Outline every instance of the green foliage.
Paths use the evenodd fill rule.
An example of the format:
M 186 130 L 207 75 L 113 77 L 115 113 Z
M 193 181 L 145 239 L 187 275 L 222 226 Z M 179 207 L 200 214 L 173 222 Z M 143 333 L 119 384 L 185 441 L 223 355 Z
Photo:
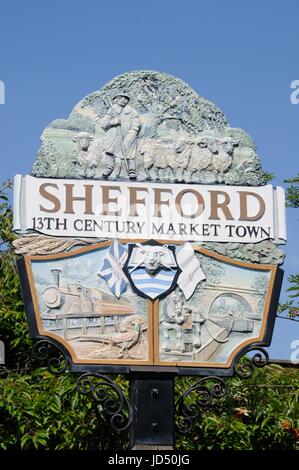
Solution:
M 0 241 L 1 245 L 0 260 L 0 333 L 6 347 L 6 365 L 12 370 L 6 375 L 0 376 L 0 449 L 46 449 L 51 450 L 74 449 L 126 449 L 130 443 L 128 433 L 119 434 L 114 432 L 101 407 L 95 407 L 89 397 L 79 394 L 75 389 L 76 376 L 67 373 L 59 377 L 54 376 L 31 360 L 32 341 L 29 336 L 15 263 L 15 256 L 11 248 L 14 237 L 11 233 L 12 221 L 12 212 L 6 193 L 11 184 L 7 184 L 0 191 Z M 298 372 L 292 369 L 286 370 L 275 365 L 256 372 L 254 377 L 248 381 L 235 378 L 227 380 L 230 392 L 226 398 L 215 401 L 215 405 L 202 410 L 200 417 L 187 436 L 177 434 L 177 448 L 186 450 L 197 449 L 295 449 L 298 438 L 299 423 L 298 396 Z M 183 378 L 176 379 L 176 394 L 181 395 L 195 378 Z M 128 396 L 128 379 L 120 376 L 115 379 Z M 190 404 L 195 403 L 196 397 L 191 397 Z M 272 387 L 263 387 L 265 383 Z
M 4 338 L 6 349 L 6 361 L 9 367 L 26 367 L 29 361 L 32 344 L 28 334 L 28 328 L 25 315 L 20 287 L 16 266 L 16 258 L 12 249 L 12 243 L 15 237 L 12 231 L 12 211 L 7 194 L 11 186 L 11 182 L 6 182 L 0 190 L 0 294 L 0 336 Z
M 89 399 L 74 390 L 75 379 L 70 373 L 60 377 L 53 377 L 46 369 L 37 369 L 26 374 L 12 373 L 0 382 L 0 447 L 7 449 L 47 449 L 51 450 L 72 449 L 82 450 L 87 449 L 118 449 L 127 448 L 129 441 L 127 433 L 119 434 L 114 431 L 100 410 L 96 410 Z M 256 373 L 254 378 L 248 381 L 235 378 L 228 380 L 229 388 L 228 396 L 214 403 L 214 405 L 202 410 L 200 418 L 195 422 L 193 428 L 186 436 L 177 434 L 176 447 L 183 450 L 202 449 L 214 450 L 227 449 L 295 449 L 299 426 L 298 418 L 299 414 L 298 400 L 299 396 L 298 373 L 294 370 L 288 370 L 272 365 Z M 179 378 L 176 382 L 176 390 L 179 395 L 193 379 Z M 117 382 L 125 388 L 128 383 L 120 376 Z M 192 397 L 190 403 L 195 403 L 196 397 Z
M 265 184 L 267 184 L 271 182 L 274 178 L 275 177 L 274 173 L 270 172 L 268 172 L 264 171 L 263 173 L 263 177 Z
M 297 176 L 293 178 L 287 179 L 283 182 L 291 184 L 287 188 L 286 192 L 286 196 L 287 206 L 289 207 L 298 208 L 299 206 L 299 173 Z
M 3 246 L 11 246 L 12 241 L 16 238 L 12 232 L 12 209 L 10 203 L 9 204 L 8 192 L 12 187 L 12 183 L 9 181 L 5 181 L 0 189 L 0 246 L 3 251 Z
M 24 374 L 16 373 L 9 374 L 7 378 L 0 381 L 0 447 L 4 449 L 35 449 L 60 450 L 65 449 L 82 450 L 86 449 L 93 450 L 102 450 L 111 448 L 121 449 L 128 444 L 128 436 L 115 433 L 105 418 L 100 409 L 96 410 L 89 399 L 75 391 L 75 377 L 69 373 L 56 378 L 45 369 L 41 368 Z
M 291 292 L 290 293 L 287 300 L 284 304 L 280 304 L 279 307 L 279 313 L 287 312 L 289 318 L 292 319 L 296 319 L 296 317 L 299 317 L 299 305 L 298 301 L 299 295 L 299 274 L 295 274 L 297 275 L 291 275 L 288 277 L 288 281 L 291 285 L 287 288 L 287 292 Z
M 288 281 L 290 285 L 287 289 L 289 293 L 287 301 L 283 304 L 279 304 L 279 312 L 281 313 L 286 312 L 289 318 L 295 320 L 299 315 L 299 274 L 298 274 L 288 276 Z M 288 179 L 287 178 L 284 182 L 291 184 L 287 187 L 286 194 L 286 203 L 288 207 L 299 208 L 299 173 L 296 177 Z
M 229 449 L 240 450 L 259 450 L 296 449 L 296 441 L 299 442 L 299 388 L 298 371 L 294 369 L 285 369 L 277 365 L 271 365 L 261 369 L 257 370 L 252 378 L 248 380 L 237 378 L 227 379 L 229 392 L 227 396 L 219 400 L 215 400 L 212 406 L 202 409 L 201 415 L 187 436 L 178 440 L 177 447 L 182 449 L 219 450 Z M 180 381 L 177 388 L 178 392 L 181 387 Z M 190 378 L 182 379 L 190 383 Z M 195 396 L 191 402 L 195 403 Z

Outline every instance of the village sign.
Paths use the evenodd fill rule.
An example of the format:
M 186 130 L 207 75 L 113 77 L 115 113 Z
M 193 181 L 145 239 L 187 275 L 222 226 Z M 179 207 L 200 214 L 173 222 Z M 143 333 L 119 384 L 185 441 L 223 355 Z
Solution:
M 268 346 L 271 341 L 282 275 L 280 267 L 285 257 L 278 245 L 286 242 L 284 189 L 269 186 L 252 138 L 242 129 L 230 127 L 223 113 L 212 103 L 198 95 L 182 81 L 160 72 L 137 71 L 121 75 L 76 104 L 68 119 L 55 119 L 43 132 L 31 175 L 16 175 L 14 186 L 14 230 L 20 237 L 13 243 L 19 258 L 19 269 L 31 332 L 34 337 L 59 345 L 67 355 L 74 370 L 122 371 L 173 368 L 180 373 L 203 374 L 213 369 L 231 375 L 235 359 L 252 346 Z

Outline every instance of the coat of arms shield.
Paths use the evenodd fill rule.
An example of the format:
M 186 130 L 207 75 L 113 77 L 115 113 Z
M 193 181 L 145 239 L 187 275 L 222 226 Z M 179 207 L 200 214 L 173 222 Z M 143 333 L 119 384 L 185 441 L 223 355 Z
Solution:
M 127 259 L 123 269 L 134 291 L 139 295 L 144 298 L 152 300 L 161 299 L 170 293 L 174 288 L 177 282 L 181 270 L 178 265 L 176 258 L 174 246 L 166 245 L 162 245 L 153 240 L 143 243 L 129 244 Z

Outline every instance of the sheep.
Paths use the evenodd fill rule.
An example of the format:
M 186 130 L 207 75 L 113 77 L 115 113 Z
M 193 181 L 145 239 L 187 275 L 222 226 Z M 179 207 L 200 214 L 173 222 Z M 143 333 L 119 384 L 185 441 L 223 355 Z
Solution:
M 180 140 L 176 143 L 175 147 L 176 157 L 172 163 L 173 163 L 173 169 L 175 173 L 174 177 L 176 181 L 180 182 L 185 181 L 184 176 L 185 172 L 188 167 L 191 156 L 191 149 L 187 142 L 185 142 L 181 140 Z
M 142 142 L 139 148 L 139 152 L 143 157 L 143 162 L 144 170 L 146 174 L 146 178 L 149 180 L 154 179 L 155 181 L 158 177 L 158 174 L 155 167 L 154 162 L 155 164 L 155 157 L 156 147 L 161 144 L 160 143 L 152 140 L 150 141 L 146 141 Z
M 212 144 L 206 139 L 201 139 L 200 141 L 191 145 L 191 155 L 186 169 L 184 174 L 184 178 L 186 182 L 199 182 L 202 172 L 212 169 L 212 151 L 214 152 L 216 151 Z
M 150 140 L 148 141 L 144 141 L 139 148 L 139 153 L 143 156 L 144 168 L 148 180 L 159 180 L 163 181 L 169 179 L 174 179 L 173 170 L 177 156 L 173 145 L 165 143 L 160 141 L 154 140 Z
M 187 167 L 184 173 L 184 178 L 186 182 L 223 182 L 223 174 L 228 170 L 232 163 L 232 156 L 234 149 L 234 145 L 233 141 L 229 136 L 222 139 L 211 137 L 202 137 L 190 143 L 191 145 L 191 156 Z
M 226 173 L 232 164 L 234 145 L 232 138 L 228 137 L 221 138 L 207 137 L 201 137 L 194 140 L 179 139 L 175 142 L 165 142 L 157 140 L 151 140 L 143 141 L 140 146 L 139 151 L 143 158 L 145 172 L 148 179 L 159 180 L 163 181 L 167 180 L 180 182 L 184 181 L 188 183 L 195 182 L 222 182 L 224 173 Z
M 232 155 L 234 151 L 234 147 L 236 144 L 236 142 L 230 137 L 225 137 L 220 141 L 222 145 L 224 152 L 230 155 Z
M 82 169 L 83 176 L 94 176 L 96 166 L 97 167 L 99 151 L 99 139 L 94 139 L 93 135 L 87 132 L 83 131 L 77 134 L 72 140 L 77 143 L 77 162 L 81 165 Z
M 217 182 L 223 182 L 224 175 L 230 167 L 232 163 L 233 157 L 232 158 L 233 152 L 233 142 L 230 137 L 226 137 L 220 140 L 217 140 L 217 145 L 218 153 L 212 155 L 212 165 L 213 169 L 217 171 Z

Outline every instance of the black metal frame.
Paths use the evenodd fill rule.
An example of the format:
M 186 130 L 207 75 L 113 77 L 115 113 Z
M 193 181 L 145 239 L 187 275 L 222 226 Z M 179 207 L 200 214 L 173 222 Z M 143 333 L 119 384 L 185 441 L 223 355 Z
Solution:
M 172 370 L 161 374 L 153 370 L 149 372 L 133 372 L 130 376 L 130 402 L 122 389 L 110 378 L 97 372 L 87 372 L 79 375 L 76 384 L 76 390 L 83 395 L 88 395 L 109 421 L 111 426 L 118 431 L 126 431 L 131 425 L 131 443 L 132 447 L 140 445 L 174 446 L 174 429 L 181 433 L 188 433 L 191 429 L 193 424 L 200 416 L 202 408 L 212 405 L 214 401 L 223 398 L 227 393 L 226 378 L 213 375 L 198 378 L 175 402 L 174 387 L 174 381 L 175 375 Z M 35 358 L 43 361 L 47 360 L 48 371 L 56 375 L 60 375 L 70 370 L 70 361 L 64 349 L 50 341 L 42 339 L 35 344 L 32 352 Z M 234 371 L 237 376 L 244 379 L 248 379 L 253 375 L 255 368 L 260 368 L 269 363 L 268 353 L 261 347 L 247 348 L 247 352 L 257 351 L 253 356 L 239 354 L 234 366 Z M 191 396 L 195 399 L 190 403 Z
M 80 375 L 76 383 L 76 390 L 83 395 L 89 395 L 93 400 L 96 406 L 100 406 L 104 412 L 105 415 L 109 418 L 110 424 L 116 431 L 125 431 L 131 425 L 132 419 L 132 408 L 122 389 L 111 379 L 99 373 L 87 373 Z
M 175 406 L 177 417 L 176 428 L 181 433 L 187 433 L 191 430 L 193 422 L 200 416 L 201 408 L 212 404 L 213 400 L 223 398 L 227 392 L 227 388 L 225 379 L 214 376 L 206 376 L 208 377 L 201 378 L 191 385 L 177 400 Z M 193 394 L 195 398 L 195 403 L 188 403 Z

